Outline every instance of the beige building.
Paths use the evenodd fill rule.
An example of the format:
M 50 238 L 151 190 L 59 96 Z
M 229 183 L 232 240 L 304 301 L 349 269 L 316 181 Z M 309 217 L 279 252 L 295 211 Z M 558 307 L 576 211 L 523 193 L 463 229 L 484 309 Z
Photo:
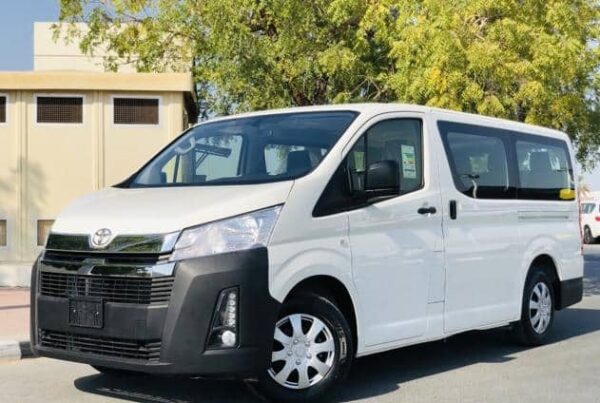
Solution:
M 36 46 L 36 66 L 41 69 L 31 72 L 0 72 L 0 286 L 29 285 L 30 265 L 39 253 L 55 217 L 74 198 L 124 180 L 197 117 L 192 80 L 190 73 L 102 73 L 86 62 L 76 63 L 72 57 L 64 58 L 64 64 L 58 62 L 63 58 L 45 54 L 43 61 L 37 57 L 44 47 Z M 80 71 L 62 70 L 76 66 Z M 36 26 L 36 44 L 40 35 Z

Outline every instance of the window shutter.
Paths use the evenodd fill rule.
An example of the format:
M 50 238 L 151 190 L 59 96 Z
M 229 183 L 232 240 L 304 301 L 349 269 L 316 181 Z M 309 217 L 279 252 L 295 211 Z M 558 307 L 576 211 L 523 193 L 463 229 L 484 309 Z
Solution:
M 53 97 L 39 96 L 37 99 L 37 123 L 59 123 L 72 124 L 83 123 L 83 97 Z
M 116 97 L 113 99 L 114 115 L 113 120 L 114 124 L 159 125 L 159 98 L 120 98 Z
M 6 123 L 6 118 L 7 112 L 6 114 L 7 104 L 7 97 L 5 96 L 0 96 L 0 123 Z

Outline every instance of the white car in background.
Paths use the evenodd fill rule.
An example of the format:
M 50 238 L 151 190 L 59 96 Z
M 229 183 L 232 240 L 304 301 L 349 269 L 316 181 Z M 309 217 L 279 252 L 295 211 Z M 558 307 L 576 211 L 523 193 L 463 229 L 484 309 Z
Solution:
M 600 236 L 600 216 L 599 203 L 596 201 L 582 201 L 581 206 L 581 222 L 584 244 L 590 244 L 595 243 L 596 239 Z

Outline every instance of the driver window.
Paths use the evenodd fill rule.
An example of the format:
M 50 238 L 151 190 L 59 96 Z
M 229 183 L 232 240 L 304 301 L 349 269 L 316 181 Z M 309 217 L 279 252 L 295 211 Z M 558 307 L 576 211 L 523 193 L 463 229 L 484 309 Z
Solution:
M 364 189 L 364 177 L 367 167 L 374 163 L 388 160 L 395 161 L 398 165 L 400 181 L 400 194 L 407 194 L 422 187 L 422 146 L 421 123 L 420 119 L 395 119 L 380 122 L 376 124 L 367 131 L 363 137 L 353 148 L 349 156 L 349 163 L 353 185 L 359 185 L 353 189 Z
M 423 187 L 423 170 L 422 123 L 420 119 L 405 119 L 387 120 L 377 123 L 369 129 L 354 145 L 330 181 L 318 202 L 313 212 L 313 216 L 322 216 L 349 210 L 363 206 L 363 202 L 358 200 L 355 196 L 355 192 L 364 190 L 366 169 L 369 165 L 378 162 L 388 160 L 396 161 L 398 165 L 400 181 L 400 194 L 407 194 Z

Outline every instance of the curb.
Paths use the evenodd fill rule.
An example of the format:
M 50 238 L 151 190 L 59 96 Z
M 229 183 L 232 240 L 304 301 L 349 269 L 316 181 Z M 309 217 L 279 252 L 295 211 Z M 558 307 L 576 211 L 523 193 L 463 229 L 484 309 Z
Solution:
M 34 356 L 32 351 L 30 341 L 0 341 L 0 362 L 5 361 L 18 360 L 26 358 L 33 358 Z

